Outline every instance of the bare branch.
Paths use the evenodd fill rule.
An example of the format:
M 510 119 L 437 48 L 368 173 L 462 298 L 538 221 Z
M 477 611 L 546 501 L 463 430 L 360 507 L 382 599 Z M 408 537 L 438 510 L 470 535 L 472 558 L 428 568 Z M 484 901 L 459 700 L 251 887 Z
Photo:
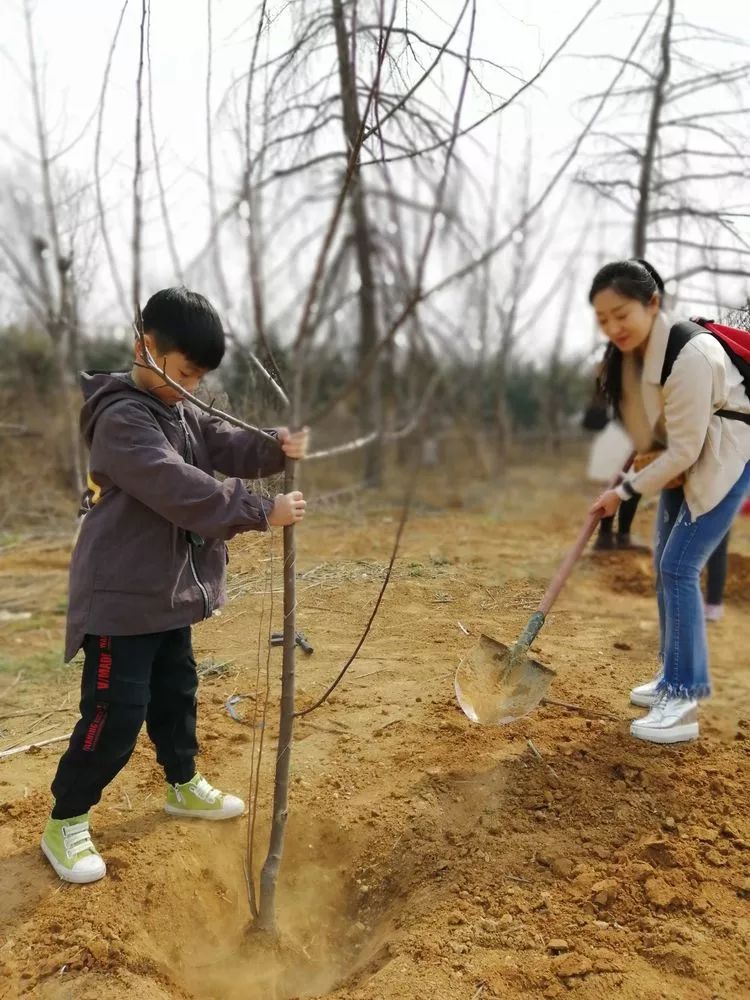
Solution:
M 307 457 L 307 461 L 335 457 L 345 454 L 349 454 L 362 449 L 380 438 L 385 442 L 394 442 L 407 437 L 414 432 L 424 416 L 427 408 L 442 377 L 440 373 L 436 373 L 429 382 L 419 406 L 410 420 L 400 430 L 382 433 L 378 430 L 341 445 L 310 453 Z
M 577 155 L 581 146 L 598 119 L 609 97 L 609 93 L 615 89 L 627 67 L 622 65 L 611 82 L 609 90 L 604 96 L 574 143 L 570 151 L 540 195 L 522 214 L 513 227 L 490 247 L 471 261 L 442 279 L 426 291 L 417 288 L 411 295 L 385 335 L 362 363 L 357 376 L 312 417 L 310 422 L 321 420 L 332 412 L 334 408 L 368 377 L 382 351 L 392 340 L 418 304 L 471 273 L 507 246 L 515 234 L 533 218 L 558 184 Z M 661 3 L 657 0 L 631 48 L 628 58 L 635 52 L 646 34 Z
M 594 0 L 594 2 L 570 32 L 542 65 L 539 70 L 510 97 L 496 108 L 459 132 L 458 139 L 468 134 L 511 105 L 524 93 L 535 85 L 558 56 L 568 45 L 594 12 L 600 5 L 603 0 Z M 405 159 L 411 159 L 427 154 L 443 147 L 452 140 L 448 137 L 428 147 L 412 151 L 403 155 L 389 158 L 386 162 L 395 162 Z M 378 160 L 364 161 L 363 166 L 381 162 Z
M 161 168 L 161 160 L 157 140 L 153 101 L 153 90 L 150 33 L 150 20 L 151 14 L 149 5 L 146 45 L 148 76 L 148 112 L 153 159 L 162 218 L 169 252 L 174 273 L 180 284 L 184 284 L 184 277 L 168 210 Z
M 100 231 L 118 301 L 124 316 L 129 316 L 131 312 L 114 253 L 106 223 L 106 211 L 104 206 L 101 182 L 100 161 L 104 118 L 105 102 L 114 54 L 129 0 L 124 1 L 108 54 L 99 100 L 97 129 L 94 153 L 94 169 L 95 185 Z
M 408 493 L 404 503 L 389 562 L 381 588 L 363 633 L 351 655 L 344 665 L 335 679 L 320 698 L 311 705 L 294 713 L 294 718 L 304 718 L 323 705 L 341 682 L 366 642 L 388 586 L 399 550 L 402 536 L 408 519 L 417 478 L 416 469 L 412 476 Z
M 146 26 L 150 7 L 150 0 L 142 0 L 140 32 L 139 59 L 136 86 L 135 160 L 133 182 L 133 222 L 132 245 L 132 297 L 136 317 L 140 315 L 141 285 L 142 202 L 142 113 L 143 107 L 142 86 L 144 63 Z

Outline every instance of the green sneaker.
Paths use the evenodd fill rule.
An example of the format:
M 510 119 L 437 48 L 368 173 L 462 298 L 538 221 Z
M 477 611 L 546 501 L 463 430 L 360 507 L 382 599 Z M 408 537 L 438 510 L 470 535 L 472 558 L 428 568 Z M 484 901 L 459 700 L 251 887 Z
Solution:
M 164 809 L 170 815 L 211 820 L 223 820 L 239 816 L 244 812 L 245 804 L 240 798 L 220 791 L 214 788 L 197 772 L 191 781 L 183 784 L 167 785 L 167 799 Z
M 106 874 L 106 864 L 92 843 L 89 824 L 89 813 L 79 816 L 61 820 L 50 818 L 46 825 L 41 843 L 41 849 L 59 877 L 66 881 L 74 883 L 87 883 L 99 880 Z

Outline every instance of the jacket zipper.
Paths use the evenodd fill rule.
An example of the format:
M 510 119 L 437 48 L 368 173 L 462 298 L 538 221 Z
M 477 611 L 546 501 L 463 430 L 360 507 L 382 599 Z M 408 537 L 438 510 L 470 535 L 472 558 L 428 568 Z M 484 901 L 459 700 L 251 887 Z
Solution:
M 188 554 L 189 562 L 193 577 L 202 594 L 204 606 L 204 618 L 210 617 L 211 613 L 211 602 L 207 590 L 201 580 L 197 571 L 194 560 L 193 549 L 192 544 L 188 538 Z
M 186 531 L 189 564 L 194 580 L 202 594 L 204 609 L 204 619 L 210 618 L 212 611 L 210 598 L 207 590 L 200 577 L 194 560 L 193 545 L 191 538 L 191 532 Z M 192 465 L 192 456 L 187 429 L 182 415 L 180 413 L 179 418 L 184 438 L 185 447 L 183 455 L 184 459 L 187 463 Z

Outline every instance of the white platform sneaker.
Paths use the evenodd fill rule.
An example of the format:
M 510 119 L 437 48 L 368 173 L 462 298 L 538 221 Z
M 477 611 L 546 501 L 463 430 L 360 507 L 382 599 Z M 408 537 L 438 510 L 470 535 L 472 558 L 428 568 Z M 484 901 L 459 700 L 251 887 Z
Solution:
M 632 722 L 630 729 L 631 735 L 642 740 L 660 744 L 669 744 L 696 740 L 699 735 L 698 712 L 698 702 L 692 699 L 669 697 L 663 694 L 658 696 L 649 713 L 643 718 Z

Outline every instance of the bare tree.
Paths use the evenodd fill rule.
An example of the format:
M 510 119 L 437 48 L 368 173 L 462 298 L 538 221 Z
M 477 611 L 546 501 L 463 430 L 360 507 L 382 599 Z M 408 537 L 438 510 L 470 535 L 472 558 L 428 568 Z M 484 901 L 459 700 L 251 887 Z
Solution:
M 675 0 L 666 0 L 660 22 L 629 61 L 608 54 L 626 69 L 627 81 L 609 99 L 607 124 L 591 136 L 588 164 L 579 172 L 579 180 L 632 222 L 631 252 L 635 257 L 653 256 L 673 283 L 672 292 L 693 300 L 707 295 L 705 279 L 713 280 L 713 292 L 719 300 L 726 295 L 727 283 L 717 280 L 744 277 L 750 246 L 737 222 L 738 213 L 730 207 L 733 192 L 740 199 L 750 173 L 745 137 L 750 111 L 746 82 L 749 65 L 744 42 L 720 39 L 710 27 L 693 25 L 678 11 Z M 717 53 L 712 64 L 705 60 L 705 51 Z M 688 283 L 699 275 L 705 280 L 699 285 Z
M 34 172 L 25 176 L 26 191 L 6 195 L 5 216 L 0 225 L 0 253 L 5 257 L 9 274 L 32 315 L 49 337 L 56 376 L 56 401 L 65 431 L 67 476 L 71 489 L 79 493 L 83 485 L 82 449 L 72 395 L 73 374 L 80 365 L 79 283 L 83 270 L 76 257 L 76 240 L 81 238 L 81 202 L 86 196 L 86 185 L 77 182 L 56 165 L 57 155 L 50 150 L 51 136 L 44 109 L 44 99 L 34 35 L 33 12 L 30 0 L 24 0 L 23 9 L 29 89 L 36 142 L 35 152 L 26 154 Z

